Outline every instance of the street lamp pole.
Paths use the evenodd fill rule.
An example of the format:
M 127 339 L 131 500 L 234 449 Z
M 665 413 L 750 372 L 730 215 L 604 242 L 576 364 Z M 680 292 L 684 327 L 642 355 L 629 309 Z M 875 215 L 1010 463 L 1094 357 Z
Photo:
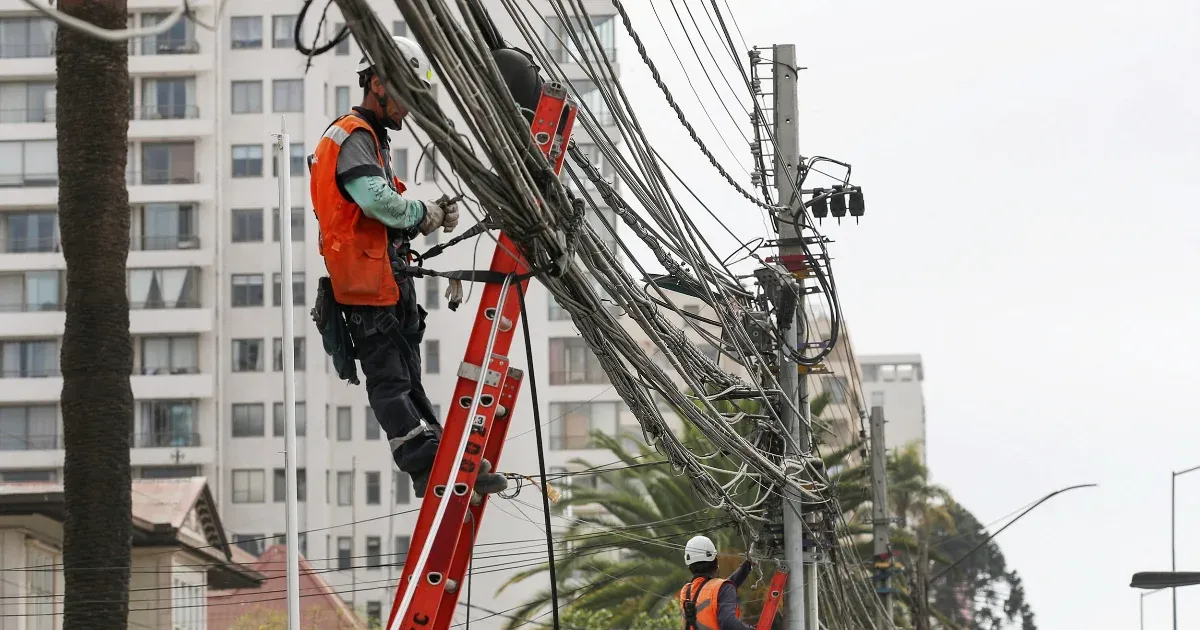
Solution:
M 1175 494 L 1176 484 L 1175 482 L 1177 477 L 1200 469 L 1200 465 L 1180 471 L 1173 471 L 1171 481 L 1171 568 L 1172 572 L 1176 571 L 1176 507 Z M 1172 586 L 1172 607 L 1173 629 L 1178 630 L 1176 588 Z

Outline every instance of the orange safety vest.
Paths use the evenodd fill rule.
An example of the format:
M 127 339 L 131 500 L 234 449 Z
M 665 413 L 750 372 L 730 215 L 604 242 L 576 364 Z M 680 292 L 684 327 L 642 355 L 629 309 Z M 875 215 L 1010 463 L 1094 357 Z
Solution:
M 698 576 L 681 589 L 679 600 L 685 616 L 685 623 L 684 630 L 720 630 L 718 618 L 718 595 L 721 588 L 728 580 L 720 578 L 709 579 Z M 695 607 L 696 618 L 694 627 L 689 627 L 687 617 L 688 603 L 693 603 Z M 735 615 L 740 618 L 740 605 L 735 608 Z
M 337 184 L 336 171 L 341 145 L 355 130 L 366 130 L 375 140 L 380 167 L 384 164 L 377 137 L 370 124 L 358 116 L 346 115 L 334 121 L 321 137 L 310 159 L 310 192 L 319 226 L 319 251 L 324 258 L 335 300 L 343 305 L 390 306 L 399 302 L 399 288 L 393 275 L 388 253 L 387 226 L 363 212 L 357 204 L 343 195 Z M 393 175 L 397 191 L 402 194 L 407 188 Z

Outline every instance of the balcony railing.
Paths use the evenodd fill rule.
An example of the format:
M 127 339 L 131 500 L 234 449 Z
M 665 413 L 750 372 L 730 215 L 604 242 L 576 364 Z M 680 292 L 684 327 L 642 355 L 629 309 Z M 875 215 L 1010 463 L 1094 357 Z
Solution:
M 186 234 L 178 234 L 176 235 L 144 236 L 134 236 L 131 240 L 131 249 L 143 251 L 188 250 L 200 248 L 200 241 L 198 235 Z
M 152 169 L 154 170 L 133 171 L 127 173 L 127 185 L 171 185 L 194 184 L 201 182 L 199 172 L 194 173 L 180 172 L 174 169 Z
M 10 379 L 15 378 L 44 378 L 57 377 L 61 375 L 60 368 L 56 367 L 4 369 L 0 370 L 0 378 Z
M 54 187 L 58 185 L 58 172 L 51 173 L 14 173 L 0 174 L 0 187 Z
M 179 366 L 173 367 L 151 366 L 139 366 L 134 369 L 134 374 L 147 375 L 192 375 L 201 373 L 198 366 Z
M 0 434 L 0 451 L 37 451 L 62 449 L 62 437 L 56 434 L 52 435 L 35 435 L 15 433 Z
M 53 41 L 49 42 L 43 42 L 19 44 L 0 44 L 0 59 L 46 58 L 47 57 L 53 57 L 55 53 L 55 47 Z
M 0 124 L 25 123 L 53 123 L 56 119 L 54 108 L 0 108 Z
M 0 253 L 51 253 L 61 251 L 59 240 L 55 237 L 50 236 L 40 237 L 18 237 L 10 236 L 0 242 Z
M 39 302 L 32 302 L 28 301 L 15 303 L 9 302 L 0 302 L 0 313 L 41 312 L 49 312 L 62 311 L 64 307 L 62 299 L 57 301 Z
M 131 46 L 131 54 L 145 56 L 193 54 L 197 54 L 201 51 L 198 41 L 190 37 L 152 37 L 147 37 Z
M 131 434 L 131 445 L 135 448 L 162 448 L 185 447 L 195 447 L 201 445 L 200 434 L 195 433 L 164 431 L 165 432 L 135 433 Z
M 131 118 L 138 120 L 168 120 L 199 119 L 199 109 L 197 105 L 179 104 L 151 104 L 134 108 L 131 112 Z
M 200 308 L 201 304 L 199 298 L 187 298 L 169 302 L 162 301 L 146 302 L 130 302 L 130 310 L 151 310 L 184 309 L 191 309 Z

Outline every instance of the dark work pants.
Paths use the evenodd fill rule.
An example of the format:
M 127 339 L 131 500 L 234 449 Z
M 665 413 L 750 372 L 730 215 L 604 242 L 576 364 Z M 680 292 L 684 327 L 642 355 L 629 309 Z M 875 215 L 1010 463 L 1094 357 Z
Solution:
M 432 467 L 441 431 L 440 423 L 421 383 L 421 344 L 425 330 L 426 311 L 417 303 L 412 277 L 398 277 L 401 298 L 395 307 L 351 307 L 349 324 L 363 372 L 370 406 L 389 441 L 409 435 L 425 419 L 435 435 L 421 434 L 392 449 L 393 458 L 399 469 L 414 476 Z M 384 333 L 380 328 L 380 315 L 389 312 L 399 321 L 399 335 Z

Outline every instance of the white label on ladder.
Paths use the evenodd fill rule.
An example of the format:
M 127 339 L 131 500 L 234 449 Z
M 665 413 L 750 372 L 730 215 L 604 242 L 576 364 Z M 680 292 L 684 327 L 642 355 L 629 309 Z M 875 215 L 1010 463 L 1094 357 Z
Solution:
M 457 376 L 478 382 L 482 368 L 478 365 L 473 364 L 463 361 L 457 373 Z M 500 382 L 501 376 L 500 372 L 493 370 L 488 370 L 486 375 L 485 384 L 491 386 L 498 386 Z

